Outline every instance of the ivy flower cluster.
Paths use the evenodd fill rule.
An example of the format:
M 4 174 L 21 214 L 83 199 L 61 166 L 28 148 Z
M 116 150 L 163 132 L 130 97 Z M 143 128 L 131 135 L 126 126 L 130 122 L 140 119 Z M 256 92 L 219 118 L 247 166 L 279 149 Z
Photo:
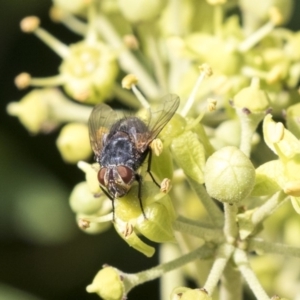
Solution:
M 50 15 L 53 21 L 61 23 L 80 36 L 77 43 L 66 45 L 43 28 L 36 16 L 25 17 L 20 23 L 21 31 L 35 35 L 50 47 L 62 59 L 56 76 L 41 79 L 22 71 L 14 82 L 19 89 L 32 88 L 21 101 L 8 103 L 7 114 L 18 117 L 21 123 L 33 134 L 48 134 L 54 130 L 61 130 L 56 144 L 64 162 L 76 164 L 83 172 L 83 181 L 75 186 L 70 196 L 70 206 L 76 216 L 79 228 L 89 234 L 98 234 L 113 226 L 121 238 L 131 247 L 150 258 L 156 250 L 142 238 L 161 244 L 162 253 L 168 242 L 172 243 L 168 251 L 181 251 L 177 258 L 165 261 L 150 269 L 133 274 L 126 273 L 113 266 L 106 266 L 98 272 L 86 291 L 107 300 L 124 300 L 135 286 L 160 277 L 170 271 L 179 269 L 175 274 L 182 282 L 181 286 L 173 286 L 173 291 L 166 290 L 167 284 L 161 283 L 162 299 L 182 300 L 211 299 L 241 300 L 245 288 L 259 300 L 299 299 L 300 266 L 299 218 L 300 210 L 300 110 L 298 85 L 300 76 L 300 34 L 284 27 L 293 10 L 293 0 L 241 0 L 94 0 L 54 0 Z M 180 95 L 180 107 L 151 145 L 153 153 L 151 171 L 160 183 L 160 189 L 151 179 L 144 164 L 140 171 L 144 178 L 141 188 L 135 183 L 125 196 L 114 200 L 114 212 L 110 200 L 100 187 L 97 174 L 101 166 L 91 162 L 92 155 L 87 122 L 93 105 L 114 100 L 135 111 L 138 117 L 147 121 L 147 111 L 158 104 L 162 96 L 170 93 Z M 191 277 L 199 287 L 195 289 L 186 287 L 182 278 Z M 289 260 L 272 258 L 274 254 L 290 257 Z M 142 195 L 143 213 L 139 201 L 138 194 Z

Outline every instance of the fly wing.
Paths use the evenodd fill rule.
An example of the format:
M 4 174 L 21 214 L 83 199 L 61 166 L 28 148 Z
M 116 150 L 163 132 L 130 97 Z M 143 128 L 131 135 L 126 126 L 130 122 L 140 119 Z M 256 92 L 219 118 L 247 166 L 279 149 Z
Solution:
M 101 103 L 94 107 L 89 118 L 88 123 L 90 141 L 91 147 L 93 151 L 96 156 L 100 156 L 102 151 L 103 145 L 103 140 L 106 134 L 109 133 L 111 126 L 115 123 L 118 118 L 118 114 L 111 108 L 107 105 Z
M 173 94 L 168 94 L 161 99 L 161 103 L 158 107 L 158 108 L 150 112 L 150 116 L 149 125 L 148 125 L 150 133 L 149 142 L 156 138 L 161 131 L 164 127 L 170 120 L 173 116 L 178 108 L 180 101 L 179 97 L 177 95 Z

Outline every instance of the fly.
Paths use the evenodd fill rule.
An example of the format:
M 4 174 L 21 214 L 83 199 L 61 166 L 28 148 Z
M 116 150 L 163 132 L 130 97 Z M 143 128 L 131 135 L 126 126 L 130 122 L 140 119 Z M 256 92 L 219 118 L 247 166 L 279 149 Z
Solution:
M 160 187 L 151 173 L 151 167 L 152 151 L 150 145 L 169 121 L 175 113 L 179 105 L 179 97 L 175 95 L 170 94 L 161 99 L 162 103 L 157 110 L 149 112 L 150 116 L 149 121 L 145 122 L 135 116 L 125 116 L 118 113 L 105 104 L 100 104 L 94 107 L 88 121 L 89 133 L 91 146 L 95 155 L 95 160 L 101 165 L 97 175 L 101 190 L 112 200 L 113 215 L 114 220 L 114 200 L 127 194 L 129 191 L 134 181 L 138 181 L 138 197 L 142 213 L 146 218 L 142 203 L 142 193 L 141 189 L 142 181 L 142 177 L 137 171 L 149 155 L 148 162 L 147 171 L 156 185 Z

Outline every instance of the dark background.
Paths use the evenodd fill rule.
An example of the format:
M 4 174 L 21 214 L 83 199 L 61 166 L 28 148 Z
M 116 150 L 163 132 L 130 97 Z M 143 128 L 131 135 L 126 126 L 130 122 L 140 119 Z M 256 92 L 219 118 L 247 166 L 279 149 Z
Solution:
M 40 299 L 51 300 L 100 299 L 96 294 L 89 294 L 84 290 L 104 263 L 110 264 L 125 272 L 137 272 L 156 265 L 157 257 L 149 259 L 128 246 L 113 229 L 99 235 L 92 236 L 81 232 L 76 226 L 75 217 L 69 206 L 68 199 L 73 186 L 84 179 L 84 175 L 75 165 L 68 165 L 63 162 L 55 144 L 58 132 L 47 135 L 31 136 L 15 117 L 11 117 L 6 114 L 6 104 L 20 99 L 30 90 L 18 91 L 14 85 L 14 76 L 25 71 L 36 77 L 45 77 L 57 74 L 61 59 L 37 38 L 33 35 L 21 33 L 19 23 L 22 18 L 29 15 L 36 15 L 40 17 L 42 26 L 66 44 L 77 42 L 80 38 L 62 26 L 51 22 L 48 16 L 48 11 L 51 5 L 51 0 L 0 0 L 0 6 L 0 164 L 0 299 L 7 300 L 27 299 L 24 291 L 32 296 L 27 300 Z M 130 299 L 158 299 L 158 280 L 134 289 L 130 294 Z
M 99 299 L 98 295 L 86 293 L 85 288 L 92 280 L 94 276 L 104 263 L 110 264 L 126 272 L 137 272 L 156 265 L 157 257 L 149 259 L 132 249 L 119 238 L 113 229 L 94 237 L 81 232 L 76 226 L 74 216 L 69 207 L 68 198 L 73 186 L 84 179 L 83 173 L 76 166 L 64 164 L 55 145 L 57 134 L 31 136 L 17 119 L 6 114 L 7 103 L 21 99 L 28 91 L 18 91 L 14 85 L 14 77 L 21 72 L 26 71 L 37 77 L 56 75 L 61 59 L 35 36 L 22 33 L 19 29 L 19 20 L 28 15 L 36 15 L 41 18 L 42 26 L 66 44 L 78 41 L 80 38 L 63 27 L 50 21 L 48 15 L 48 10 L 51 4 L 50 0 L 1 0 L 0 6 L 0 164 L 0 299 L 8 300 L 27 299 L 64 300 L 73 299 Z M 134 289 L 129 295 L 129 299 L 158 299 L 158 280 Z M 300 26 L 298 15 L 299 7 L 296 2 L 295 14 L 288 26 L 297 31 Z

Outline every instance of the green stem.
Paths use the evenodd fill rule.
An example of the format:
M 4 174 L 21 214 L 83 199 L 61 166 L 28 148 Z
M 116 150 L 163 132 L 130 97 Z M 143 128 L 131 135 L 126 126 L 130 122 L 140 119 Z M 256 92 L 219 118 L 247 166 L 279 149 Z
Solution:
M 171 293 L 175 286 L 183 286 L 185 285 L 185 281 L 184 274 L 180 268 L 178 269 L 163 275 L 160 279 L 160 299 L 169 299 L 169 297 Z M 170 259 L 175 259 L 181 255 L 178 245 L 169 243 L 165 243 L 161 245 L 160 244 L 159 259 L 160 263 L 165 263 L 166 261 L 170 261 Z
M 204 239 L 207 242 L 214 242 L 218 244 L 224 242 L 224 238 L 223 234 L 221 230 L 215 229 L 204 228 L 198 225 L 198 226 L 194 224 L 190 224 L 179 219 L 180 220 L 176 220 L 173 224 L 173 229 L 196 237 Z
M 97 35 L 96 22 L 97 12 L 96 3 L 92 1 L 88 7 L 87 15 L 88 21 L 87 30 L 85 38 L 87 44 L 94 45 L 97 41 Z
M 232 245 L 226 244 L 222 244 L 218 249 L 215 260 L 212 267 L 206 282 L 203 288 L 207 291 L 209 295 L 212 295 L 220 279 L 227 264 L 227 263 L 235 249 Z
M 254 212 L 251 220 L 254 225 L 256 225 L 262 222 L 269 216 L 273 214 L 275 210 L 279 208 L 288 198 L 287 195 L 280 191 L 274 195 L 267 201 L 262 205 L 257 208 Z
M 107 18 L 102 14 L 98 13 L 97 20 L 97 28 L 104 39 L 113 47 L 117 49 L 123 49 L 119 55 L 118 59 L 121 67 L 124 71 L 136 75 L 139 80 L 139 85 L 143 90 L 144 93 L 150 98 L 159 98 L 160 94 L 160 91 L 157 85 L 151 77 L 146 71 L 133 54 L 128 49 L 124 48 L 123 42 L 116 30 L 113 27 Z
M 183 266 L 188 263 L 197 259 L 205 259 L 211 257 L 213 254 L 213 249 L 207 246 L 203 246 L 189 253 L 169 262 L 161 264 L 153 268 L 134 274 L 127 274 L 124 278 L 124 284 L 126 288 L 126 294 L 134 287 L 145 282 L 158 278 L 167 272 L 174 270 Z
M 153 63 L 153 67 L 155 75 L 161 89 L 164 94 L 168 92 L 167 78 L 166 73 L 166 68 L 161 56 L 161 54 L 158 45 L 158 40 L 156 35 L 155 37 L 154 26 L 155 24 L 152 24 L 153 26 L 149 26 L 148 30 L 145 30 L 146 34 L 146 39 L 148 47 L 149 52 Z
M 248 51 L 249 50 L 267 35 L 275 28 L 274 24 L 270 21 L 264 25 L 251 35 L 239 45 L 238 50 L 242 53 L 244 53 Z
M 238 209 L 236 204 L 234 204 L 224 203 L 224 211 L 225 219 L 224 228 L 224 232 L 226 239 L 229 244 L 233 244 L 235 241 L 238 235 L 238 230 L 236 218 Z
M 54 97 L 48 102 L 49 107 L 49 111 L 51 115 L 51 119 L 62 122 L 78 122 L 87 123 L 89 117 L 92 110 L 92 107 L 85 106 L 74 102 L 69 101 L 68 99 L 64 97 L 64 95 L 59 92 L 58 91 L 57 96 L 58 97 Z
M 250 113 L 249 115 L 241 109 L 237 109 L 236 111 L 239 117 L 241 125 L 241 133 L 240 150 L 248 157 L 250 157 L 251 150 L 252 144 L 252 137 L 256 130 L 258 125 L 265 115 L 266 114 L 256 114 Z
M 77 34 L 82 36 L 86 35 L 87 29 L 87 24 L 81 21 L 73 15 L 69 13 L 65 12 L 64 11 L 63 17 L 61 20 L 61 21 L 68 29 Z
M 201 72 L 198 78 L 197 79 L 196 84 L 195 84 L 191 93 L 183 108 L 180 113 L 183 117 L 187 117 L 186 116 L 192 107 L 195 101 L 196 96 L 199 88 L 206 75 L 204 71 L 201 71 Z
M 227 264 L 222 276 L 221 280 L 220 293 L 220 300 L 242 300 L 242 287 L 243 287 L 241 278 L 241 274 L 236 268 L 233 264 L 232 262 L 227 263 Z
M 174 35 L 175 36 L 182 36 L 183 32 L 183 28 L 181 20 L 182 20 L 181 16 L 182 12 L 182 1 L 180 0 L 170 0 L 169 3 L 170 10 L 170 14 L 171 18 L 170 19 L 170 23 L 172 28 L 172 32 Z
M 37 87 L 54 87 L 58 85 L 62 85 L 64 82 L 64 76 L 60 75 L 56 75 L 56 76 L 41 78 L 36 78 L 34 77 L 30 79 L 30 86 Z
M 118 101 L 126 105 L 127 106 L 138 109 L 139 108 L 141 107 L 140 103 L 132 93 L 127 90 L 120 87 L 120 85 L 116 84 L 115 84 L 113 88 L 113 92 L 116 97 L 117 97 Z
M 270 298 L 265 291 L 261 285 L 253 270 L 251 268 L 246 252 L 240 249 L 236 249 L 233 258 L 240 271 L 250 288 L 254 294 L 257 300 L 270 300 Z
M 189 176 L 188 179 L 190 185 L 197 195 L 198 197 L 201 201 L 205 208 L 213 224 L 218 228 L 222 228 L 224 223 L 224 216 L 221 210 L 213 200 L 207 193 L 205 189 L 202 184 L 200 184 L 191 178 Z
M 222 35 L 223 16 L 223 9 L 222 5 L 215 5 L 214 8 L 213 16 L 214 28 L 215 35 L 221 37 Z
M 288 256 L 300 258 L 300 248 L 298 247 L 294 247 L 278 243 L 270 243 L 258 238 L 251 238 L 247 241 L 249 241 L 248 248 L 249 251 L 254 251 L 267 253 L 280 254 L 286 256 Z
M 70 52 L 69 47 L 60 41 L 58 39 L 42 28 L 37 28 L 34 32 L 35 35 L 37 36 L 46 44 L 57 54 L 62 58 L 66 58 L 69 54 Z

